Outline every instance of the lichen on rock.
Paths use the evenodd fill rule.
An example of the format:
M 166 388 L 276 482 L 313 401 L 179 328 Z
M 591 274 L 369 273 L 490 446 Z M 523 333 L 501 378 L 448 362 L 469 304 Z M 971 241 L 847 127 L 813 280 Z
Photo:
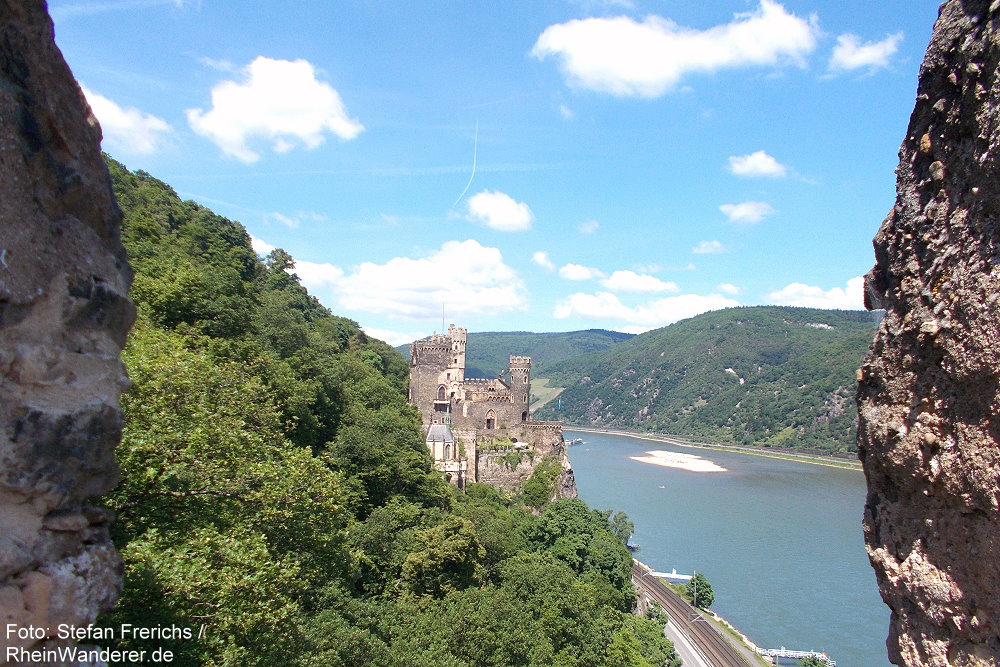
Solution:
M 109 513 L 87 505 L 88 500 L 113 488 L 118 480 L 114 452 L 122 431 L 118 397 L 128 382 L 118 356 L 135 315 L 127 295 L 131 275 L 119 237 L 121 216 L 100 151 L 101 131 L 54 41 L 52 24 L 42 0 L 0 0 L 0 310 L 0 582 L 0 623 L 47 628 L 46 638 L 6 636 L 7 645 L 45 647 L 67 642 L 52 639 L 60 623 L 79 626 L 90 623 L 116 600 L 120 585 L 120 561 L 108 538 Z
M 859 376 L 859 448 L 869 487 L 864 520 L 866 543 L 883 598 L 892 611 L 887 645 L 894 664 L 947 666 L 1000 665 L 1000 391 L 1000 177 L 1000 0 L 949 0 L 942 5 L 920 73 L 916 104 L 899 155 L 896 202 L 874 240 L 876 265 L 866 277 L 866 306 L 886 309 L 886 315 Z

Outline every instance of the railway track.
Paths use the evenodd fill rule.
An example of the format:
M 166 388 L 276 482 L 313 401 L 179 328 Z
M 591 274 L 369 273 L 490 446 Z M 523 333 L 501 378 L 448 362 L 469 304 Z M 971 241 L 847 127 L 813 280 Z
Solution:
M 632 569 L 633 580 L 638 590 L 661 604 L 668 615 L 672 624 L 686 634 L 702 655 L 706 662 L 713 667 L 749 667 L 747 660 L 717 631 L 715 627 L 676 593 L 658 579 L 649 574 L 637 563 L 633 562 Z

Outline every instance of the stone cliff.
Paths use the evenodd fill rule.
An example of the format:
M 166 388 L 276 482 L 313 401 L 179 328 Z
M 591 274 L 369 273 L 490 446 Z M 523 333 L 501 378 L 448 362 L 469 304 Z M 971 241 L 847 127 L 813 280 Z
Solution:
M 88 499 L 111 490 L 118 479 L 114 451 L 122 430 L 117 398 L 128 383 L 118 356 L 135 313 L 126 295 L 131 276 L 119 238 L 120 216 L 100 152 L 100 129 L 53 40 L 53 28 L 42 0 L 0 0 L 0 329 L 0 605 L 0 623 L 48 629 L 41 638 L 4 634 L 3 645 L 39 648 L 68 643 L 51 638 L 60 623 L 84 626 L 115 601 L 120 585 L 120 561 L 107 535 L 108 513 L 87 505 Z
M 1000 85 L 1000 0 L 949 0 L 943 4 L 921 70 L 916 104 L 899 156 L 896 204 L 874 239 L 876 264 L 866 278 L 866 306 L 886 309 L 886 316 L 859 376 L 860 451 L 869 486 L 864 522 L 866 542 L 882 595 L 892 611 L 888 645 L 890 660 L 899 665 L 1000 665 L 1000 463 Z

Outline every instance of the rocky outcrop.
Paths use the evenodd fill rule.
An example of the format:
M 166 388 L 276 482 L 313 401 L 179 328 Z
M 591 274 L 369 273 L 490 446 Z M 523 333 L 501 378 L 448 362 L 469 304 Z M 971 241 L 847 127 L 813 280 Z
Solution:
M 890 659 L 898 665 L 1000 665 L 1000 453 L 1000 77 L 1000 0 L 949 0 L 943 4 L 921 70 L 916 106 L 900 151 L 896 203 L 874 240 L 876 265 L 866 278 L 866 306 L 886 309 L 886 316 L 859 376 L 860 450 L 869 488 L 864 520 L 866 541 L 883 598 L 892 610 L 888 647 Z
M 559 469 L 552 480 L 553 500 L 578 497 L 574 473 L 567 452 L 567 447 L 562 435 L 562 424 L 558 422 L 528 422 L 520 424 L 500 427 L 494 430 L 454 428 L 455 435 L 464 443 L 476 443 L 475 447 L 465 446 L 468 453 L 468 469 L 473 472 L 469 477 L 469 481 L 487 484 L 506 491 L 512 491 L 522 486 L 540 466 L 548 462 L 556 462 Z
M 128 383 L 118 356 L 135 313 L 126 295 L 131 276 L 119 238 L 120 211 L 114 201 L 108 174 L 100 155 L 100 130 L 54 41 L 52 25 L 42 0 L 0 0 L 0 327 L 0 622 L 5 646 L 45 648 L 64 643 L 54 639 L 59 624 L 84 626 L 115 601 L 120 586 L 119 559 L 107 536 L 109 513 L 87 505 L 88 499 L 111 490 L 118 479 L 114 451 L 122 429 L 117 397 Z M 7 631 L 7 624 L 36 629 L 32 634 Z

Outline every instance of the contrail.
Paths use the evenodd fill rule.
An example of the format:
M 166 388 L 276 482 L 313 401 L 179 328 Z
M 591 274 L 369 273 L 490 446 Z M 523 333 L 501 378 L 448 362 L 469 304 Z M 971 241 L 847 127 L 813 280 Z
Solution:
M 456 205 L 460 202 L 467 192 L 475 176 L 477 159 L 478 141 L 478 119 L 476 123 L 474 143 L 474 151 L 472 169 L 469 180 L 463 191 L 455 201 L 451 208 L 454 209 Z

